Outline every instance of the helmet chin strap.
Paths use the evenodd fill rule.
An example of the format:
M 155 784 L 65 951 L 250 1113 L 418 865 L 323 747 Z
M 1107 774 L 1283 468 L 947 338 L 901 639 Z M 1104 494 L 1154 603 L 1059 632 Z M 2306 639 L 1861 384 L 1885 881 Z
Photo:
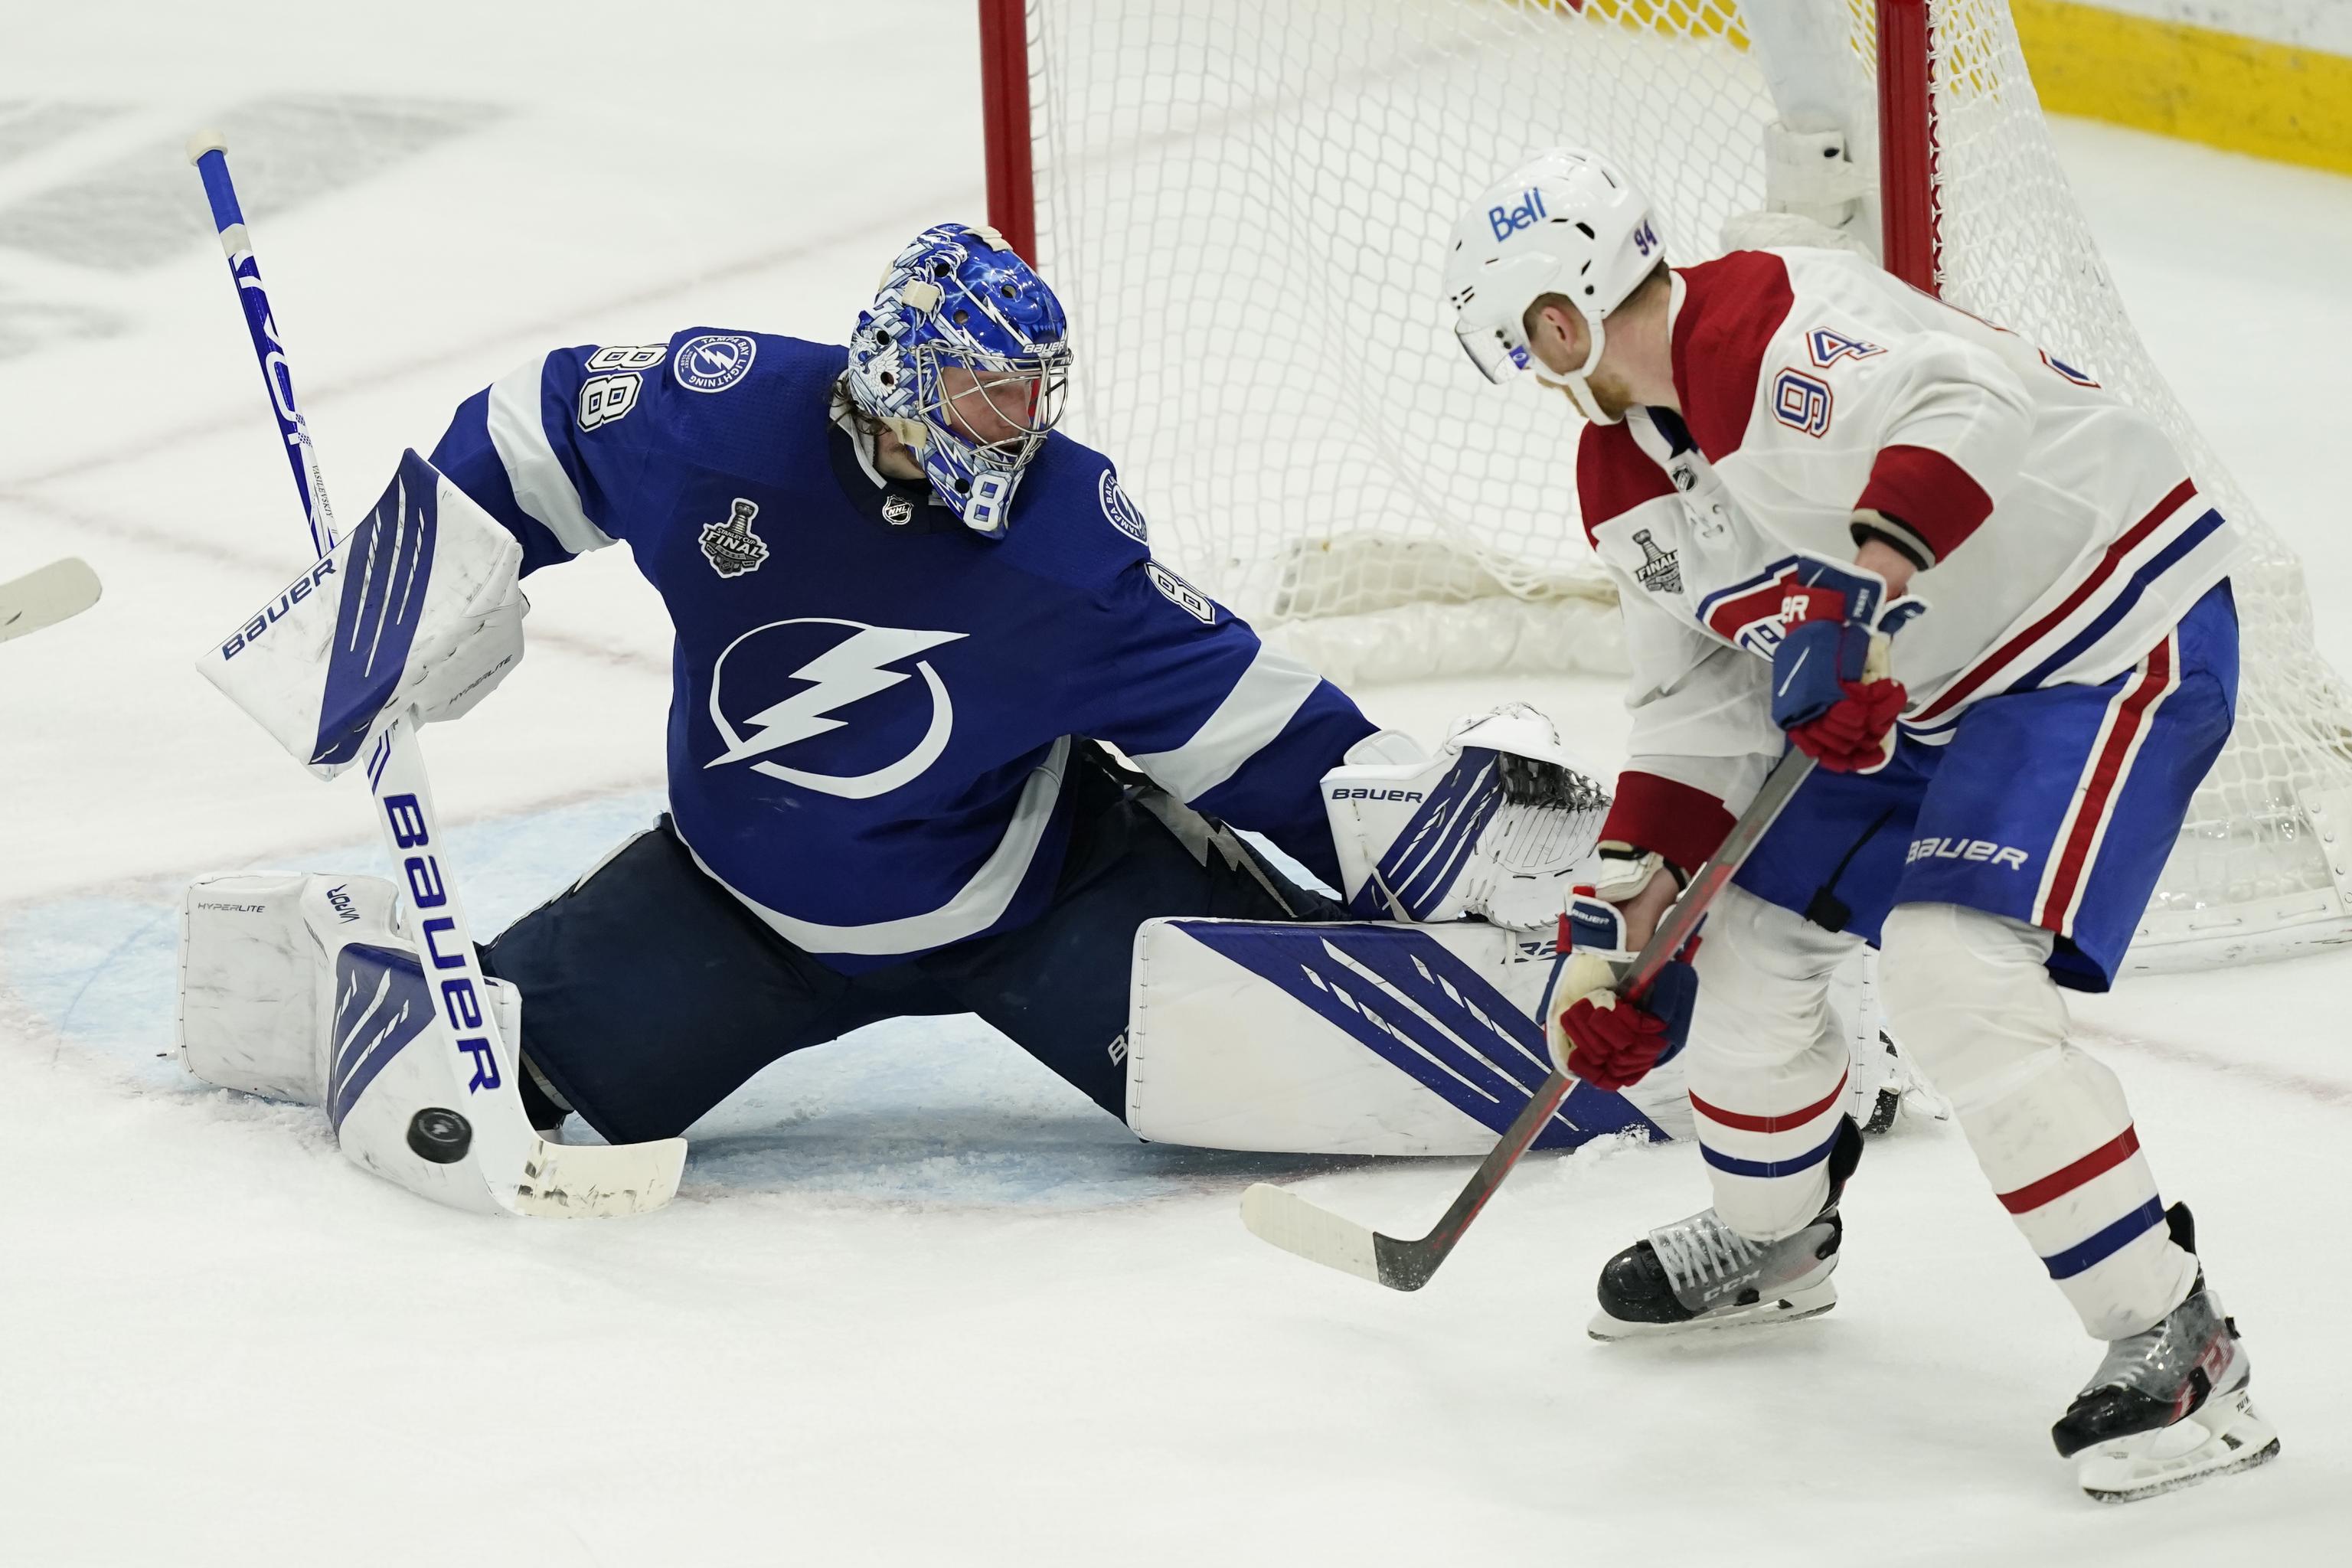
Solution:
M 1591 392 L 1588 378 L 1598 367 L 1605 349 L 1606 334 L 1602 321 L 1587 316 L 1586 320 L 1590 340 L 1588 357 L 1579 370 L 1564 374 L 1554 373 L 1537 356 L 1534 366 L 1538 380 L 1566 392 L 1581 415 L 1590 422 L 1604 425 L 1619 424 L 1621 417 L 1604 413 Z

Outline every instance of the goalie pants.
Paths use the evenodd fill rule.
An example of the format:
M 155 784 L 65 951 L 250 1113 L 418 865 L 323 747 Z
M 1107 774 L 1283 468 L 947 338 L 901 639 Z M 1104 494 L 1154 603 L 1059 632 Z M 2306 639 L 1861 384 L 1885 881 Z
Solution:
M 1136 929 L 1150 917 L 1339 918 L 1328 901 L 1294 887 L 1232 835 L 1086 747 L 1066 784 L 1073 832 L 1052 905 L 1032 924 L 853 976 L 841 974 L 774 933 L 696 865 L 667 818 L 630 841 L 564 894 L 513 924 L 483 951 L 485 969 L 523 992 L 527 1096 L 536 1114 L 556 1112 L 533 1073 L 608 1142 L 634 1142 L 677 1135 L 772 1061 L 887 1018 L 975 1013 L 1111 1114 L 1124 1115 L 1129 968 Z
M 1817 773 L 1806 783 L 1712 911 L 1696 963 L 1703 982 L 1685 1062 L 1717 1211 L 1735 1229 L 1759 1241 L 1794 1234 L 1827 1201 L 1827 1163 L 1844 1103 L 1848 1049 L 1826 1014 L 1828 976 L 1857 941 L 1880 944 L 1882 998 L 1888 1027 L 1948 1099 L 1993 1189 L 2094 1337 L 2115 1340 L 2150 1326 L 2187 1295 L 2197 1263 L 2173 1242 L 2120 1085 L 2108 1068 L 2069 1043 L 2062 987 L 2104 991 L 2112 981 L 2200 782 L 2231 731 L 2237 677 L 2236 618 L 2226 582 L 2212 591 L 2137 666 L 2102 686 L 2062 686 L 1995 696 L 1975 703 L 1939 748 L 1906 737 L 1892 765 L 1875 775 Z

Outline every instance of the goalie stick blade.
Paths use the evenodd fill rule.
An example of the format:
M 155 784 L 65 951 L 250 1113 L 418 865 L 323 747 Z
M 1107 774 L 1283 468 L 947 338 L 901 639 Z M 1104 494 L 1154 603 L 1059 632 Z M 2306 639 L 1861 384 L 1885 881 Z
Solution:
M 510 1212 L 530 1217 L 611 1217 L 647 1213 L 665 1206 L 677 1191 L 688 1145 L 684 1139 L 674 1138 L 625 1145 L 565 1145 L 536 1139 L 520 1181 L 511 1192 L 496 1194 Z
M 0 585 L 0 643 L 59 622 L 91 607 L 100 598 L 101 585 L 94 571 L 81 559 L 68 557 Z

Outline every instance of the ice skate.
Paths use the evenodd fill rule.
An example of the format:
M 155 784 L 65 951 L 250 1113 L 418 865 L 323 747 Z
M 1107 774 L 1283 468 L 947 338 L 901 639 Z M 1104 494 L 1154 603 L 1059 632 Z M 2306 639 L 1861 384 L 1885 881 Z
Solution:
M 2088 1384 L 2052 1430 L 2060 1455 L 2077 1458 L 2078 1481 L 2087 1495 L 2105 1502 L 2135 1500 L 2263 1463 L 2279 1453 L 2279 1436 L 2249 1403 L 2250 1362 L 2233 1321 L 2225 1315 L 2200 1271 L 2188 1297 L 2162 1321 L 2140 1333 L 2113 1342 Z M 2177 1243 L 2193 1252 L 2193 1226 L 2185 1205 L 2177 1205 L 2166 1215 Z
M 1587 1329 L 1592 1339 L 1605 1341 L 1803 1319 L 1827 1311 L 1837 1300 L 1833 1280 L 1843 1228 L 1837 1206 L 1844 1182 L 1859 1161 L 1862 1136 L 1850 1118 L 1845 1120 L 1832 1154 L 1831 1199 L 1815 1220 L 1793 1235 L 1767 1244 L 1749 1241 L 1723 1223 L 1712 1208 L 1660 1229 L 1612 1258 L 1602 1271 L 1597 1291 L 1601 1307 Z

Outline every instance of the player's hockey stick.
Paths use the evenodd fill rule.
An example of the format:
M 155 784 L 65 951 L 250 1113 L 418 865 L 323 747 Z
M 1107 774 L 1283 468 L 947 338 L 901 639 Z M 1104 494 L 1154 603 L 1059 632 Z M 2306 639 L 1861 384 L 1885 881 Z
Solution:
M 90 567 L 79 558 L 68 557 L 0 584 L 0 643 L 56 624 L 87 609 L 99 600 L 101 591 L 100 581 Z
M 501 1040 L 493 1011 L 474 1001 L 489 994 L 455 887 L 411 712 L 402 712 L 379 732 L 365 762 L 376 817 L 393 860 L 403 868 L 413 925 L 432 958 L 437 999 L 430 1037 L 450 1066 L 453 1106 L 420 1109 L 407 1128 L 407 1144 L 418 1156 L 446 1165 L 471 1157 L 496 1205 L 514 1214 L 555 1215 L 608 1215 L 648 1211 L 665 1205 L 676 1193 L 687 1148 L 680 1138 L 613 1146 L 550 1144 L 531 1127 L 516 1084 L 516 1044 Z M 334 544 L 332 516 L 307 425 L 297 408 L 287 362 L 226 165 L 225 141 L 205 132 L 191 139 L 187 154 L 200 174 L 288 453 L 315 550 L 323 556 Z M 461 1048 L 460 1033 L 488 1043 L 488 1066 Z M 438 900 L 425 920 L 414 906 L 422 888 Z
M 1257 1237 L 1312 1261 L 1401 1290 L 1417 1290 L 1429 1280 L 1569 1094 L 1575 1079 L 1556 1070 L 1548 1076 L 1433 1229 L 1418 1239 L 1400 1239 L 1373 1230 L 1313 1204 L 1291 1189 L 1256 1183 L 1244 1192 L 1242 1209 L 1244 1225 Z M 1724 842 L 1664 916 L 1616 989 L 1622 997 L 1637 1001 L 1664 967 L 1684 946 L 1712 903 L 1815 765 L 1814 759 L 1792 748 L 1780 759 Z

